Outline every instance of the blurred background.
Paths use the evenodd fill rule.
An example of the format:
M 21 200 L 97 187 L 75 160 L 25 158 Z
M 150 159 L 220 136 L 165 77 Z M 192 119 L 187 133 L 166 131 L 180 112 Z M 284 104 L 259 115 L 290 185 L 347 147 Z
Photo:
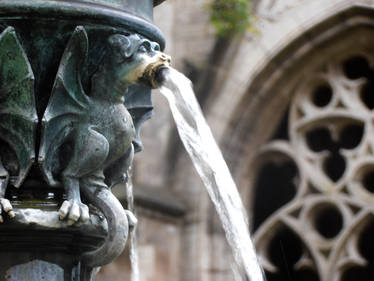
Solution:
M 190 78 L 207 120 L 222 150 L 237 184 L 248 213 L 251 233 L 268 280 L 325 281 L 374 280 L 374 89 L 374 0 L 223 0 L 167 0 L 155 9 L 155 23 L 165 34 L 167 45 L 165 52 L 172 56 L 173 66 Z M 166 100 L 156 90 L 153 95 L 154 116 L 143 125 L 141 135 L 145 150 L 134 157 L 133 176 L 136 210 L 139 221 L 137 230 L 141 281 L 235 281 L 231 268 L 233 259 L 214 209 L 202 184 L 179 140 Z M 128 248 L 116 262 L 102 268 L 97 276 L 97 281 L 116 281 L 131 280 Z M 124 198 L 124 186 L 118 186 L 115 192 Z

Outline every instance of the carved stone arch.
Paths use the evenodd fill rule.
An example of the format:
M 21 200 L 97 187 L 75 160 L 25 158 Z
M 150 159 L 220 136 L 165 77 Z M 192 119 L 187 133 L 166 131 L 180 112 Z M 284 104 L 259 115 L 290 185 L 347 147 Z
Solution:
M 299 35 L 282 46 L 277 48 L 275 52 L 269 52 L 268 56 L 264 58 L 265 62 L 248 78 L 251 82 L 246 89 L 242 83 L 243 90 L 236 107 L 228 113 L 224 110 L 222 115 L 228 115 L 223 122 L 224 129 L 216 134 L 226 153 L 232 171 L 249 211 L 251 217 L 253 205 L 253 189 L 256 171 L 251 169 L 256 154 L 262 145 L 268 141 L 280 125 L 300 83 L 319 68 L 328 60 L 347 58 L 357 53 L 370 53 L 374 46 L 374 7 L 345 1 L 346 2 L 326 17 L 321 15 L 318 22 L 308 27 L 303 26 L 303 30 Z M 208 109 L 208 119 L 216 117 L 217 111 L 214 107 L 223 109 L 213 104 Z M 243 64 L 251 64 L 247 58 L 238 57 Z M 216 261 L 217 252 L 212 254 L 211 260 Z M 223 95 L 232 95 L 226 87 Z M 232 85 L 239 82 L 234 80 L 225 83 Z M 337 205 L 336 209 L 346 212 L 343 207 Z M 290 216 L 297 215 L 299 210 L 295 209 Z M 231 66 L 228 71 L 236 71 Z M 321 208 L 328 206 L 320 203 Z M 271 146 L 263 149 L 272 150 Z M 287 150 L 292 152 L 292 146 Z M 229 65 L 236 65 L 232 61 Z M 230 79 L 231 73 L 226 79 Z M 305 190 L 309 187 L 301 187 Z M 308 263 L 308 257 L 304 263 Z M 250 47 L 247 52 L 251 52 Z M 215 130 L 213 121 L 213 130 Z
M 204 110 L 213 132 L 219 142 L 223 147 L 223 151 L 229 162 L 229 166 L 241 191 L 246 204 L 250 210 L 251 187 L 253 186 L 252 177 L 249 170 L 251 160 L 261 144 L 265 143 L 284 115 L 292 95 L 292 88 L 300 75 L 300 64 L 306 73 L 314 66 L 302 64 L 309 62 L 315 66 L 329 55 L 319 55 L 317 51 L 329 47 L 329 43 L 350 34 L 353 30 L 367 28 L 371 29 L 374 13 L 373 8 L 366 4 L 357 4 L 369 1 L 315 0 L 303 0 L 305 18 L 296 20 L 293 36 L 284 33 L 284 40 L 278 45 L 266 46 L 264 53 L 257 50 L 264 47 L 257 43 L 257 37 L 253 38 L 244 37 L 240 42 L 236 42 L 238 51 L 231 48 L 227 49 L 224 65 L 217 70 L 220 81 L 215 84 L 213 100 L 208 101 Z M 190 204 L 192 211 L 188 215 L 185 233 L 197 233 L 200 238 L 191 246 L 182 253 L 196 258 L 191 262 L 186 261 L 184 265 L 188 270 L 189 275 L 196 271 L 203 272 L 209 262 L 214 269 L 219 263 L 224 268 L 230 267 L 226 250 L 220 250 L 215 246 L 224 244 L 225 239 L 223 233 L 220 239 L 211 233 L 217 234 L 219 228 L 212 220 L 210 209 L 212 205 L 207 200 L 205 192 L 201 190 L 200 180 L 196 178 L 193 167 L 188 168 L 189 160 L 183 161 L 180 167 L 172 176 L 181 180 L 181 184 L 173 184 L 173 188 L 182 191 Z M 317 2 L 322 6 L 329 6 L 328 12 L 321 14 L 313 10 L 307 11 L 308 4 Z M 203 255 L 197 254 L 202 247 L 207 247 L 208 243 L 213 250 L 209 253 Z M 342 4 L 332 8 L 331 2 Z M 286 17 L 292 18 L 292 14 L 285 11 Z M 241 72 L 243 79 L 235 79 Z M 260 57 L 256 60 L 251 60 L 256 56 Z M 313 21 L 309 21 L 310 17 L 314 17 Z M 241 71 L 248 67 L 249 71 Z M 217 280 L 213 278 L 205 280 Z
M 251 82 L 247 88 L 243 90 L 239 101 L 225 123 L 224 129 L 217 133 L 224 151 L 228 151 L 227 158 L 230 165 L 230 169 L 242 190 L 244 197 L 249 198 L 250 194 L 246 193 L 254 183 L 247 180 L 252 178 L 252 172 L 247 170 L 259 146 L 268 140 L 280 124 L 289 105 L 290 100 L 298 83 L 326 61 L 330 57 L 353 53 L 365 49 L 369 52 L 374 45 L 374 26 L 373 22 L 374 14 L 374 6 L 354 4 L 345 5 L 342 9 L 337 9 L 335 13 L 315 24 L 277 51 L 266 57 L 266 61 L 250 78 Z
M 374 7 L 363 5 L 350 4 L 307 30 L 270 58 L 266 65 L 251 78 L 252 82 L 236 108 L 229 123 L 236 125 L 225 131 L 221 142 L 225 144 L 225 150 L 233 153 L 230 157 L 235 176 L 247 201 L 248 208 L 252 214 L 256 178 L 258 171 L 257 166 L 273 153 L 284 154 L 273 159 L 278 164 L 290 160 L 296 166 L 299 179 L 295 184 L 297 190 L 292 197 L 261 222 L 255 235 L 255 242 L 260 241 L 272 231 L 272 224 L 285 224 L 300 236 L 306 232 L 302 238 L 309 250 L 303 253 L 295 265 L 302 269 L 318 272 L 318 279 L 314 274 L 311 280 L 349 280 L 353 270 L 362 270 L 367 263 L 359 249 L 355 249 L 362 239 L 361 236 L 371 231 L 369 222 L 355 232 L 354 225 L 361 223 L 360 216 L 365 217 L 368 211 L 370 202 L 374 204 L 374 197 L 360 202 L 366 194 L 357 191 L 363 189 L 355 183 L 362 181 L 368 171 L 374 173 L 372 158 L 373 154 L 373 145 L 369 137 L 373 133 L 371 117 L 364 117 L 372 108 L 362 100 L 362 88 L 366 85 L 364 80 L 349 77 L 344 66 L 352 59 L 364 57 L 372 69 L 374 64 L 372 52 L 374 45 Z M 347 159 L 344 173 L 329 178 L 328 172 L 322 170 L 323 153 L 313 151 L 304 136 L 314 129 L 318 129 L 321 124 L 326 124 L 333 140 L 335 133 L 339 138 L 347 125 L 363 129 L 359 141 L 350 148 L 337 148 Z M 325 232 L 314 225 L 322 215 L 327 213 L 336 214 L 336 221 L 340 221 L 334 233 Z M 322 106 L 327 108 L 327 114 L 318 111 L 319 104 L 312 99 L 321 86 L 326 91 L 331 91 L 332 98 Z M 284 124 L 288 125 L 288 139 L 271 141 L 278 128 Z M 361 97 L 361 102 L 351 98 L 349 92 Z M 265 265 L 270 271 L 275 269 L 269 264 L 265 258 Z M 329 192 L 337 192 L 334 198 L 328 199 Z M 314 178 L 309 174 L 312 169 L 317 169 Z M 339 97 L 335 98 L 335 92 L 339 92 Z M 333 248 L 339 244 L 339 251 Z M 304 200 L 307 195 L 313 196 Z

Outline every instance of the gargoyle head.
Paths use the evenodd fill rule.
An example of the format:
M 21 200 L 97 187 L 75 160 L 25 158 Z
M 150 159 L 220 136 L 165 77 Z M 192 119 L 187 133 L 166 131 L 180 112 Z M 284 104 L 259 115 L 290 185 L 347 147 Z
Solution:
M 161 52 L 159 44 L 140 37 L 139 35 L 135 34 L 126 35 L 118 34 L 109 36 L 108 41 L 109 45 L 113 53 L 112 61 L 116 66 L 116 75 L 124 84 L 128 85 L 140 82 L 147 84 L 153 88 L 157 88 L 159 84 L 157 81 L 157 72 L 161 69 L 170 65 L 171 57 Z

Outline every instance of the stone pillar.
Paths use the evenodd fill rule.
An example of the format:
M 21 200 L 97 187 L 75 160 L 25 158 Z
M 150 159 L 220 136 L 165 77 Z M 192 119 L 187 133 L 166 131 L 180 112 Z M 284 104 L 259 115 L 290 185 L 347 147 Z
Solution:
M 110 188 L 121 181 L 126 181 L 127 169 L 131 164 L 134 152 L 140 151 L 139 129 L 143 121 L 149 118 L 152 108 L 150 94 L 152 85 L 151 76 L 157 68 L 168 63 L 170 59 L 158 52 L 165 47 L 162 34 L 152 23 L 153 7 L 163 1 L 141 0 L 88 0 L 84 1 L 16 0 L 0 0 L 0 229 L 0 281 L 92 281 L 96 267 L 109 263 L 121 253 L 126 243 L 128 231 L 134 221 L 132 214 L 124 210 L 118 200 L 112 195 Z

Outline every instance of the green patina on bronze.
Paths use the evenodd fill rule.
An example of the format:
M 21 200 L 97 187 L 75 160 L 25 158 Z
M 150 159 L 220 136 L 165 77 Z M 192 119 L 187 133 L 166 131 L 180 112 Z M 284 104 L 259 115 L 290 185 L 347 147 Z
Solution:
M 151 91 L 154 82 L 148 81 L 157 72 L 146 66 L 158 67 L 169 64 L 169 58 L 158 51 L 164 48 L 164 39 L 158 28 L 153 25 L 153 7 L 163 1 L 141 0 L 88 0 L 84 1 L 20 0 L 0 0 L 0 95 L 0 222 L 5 221 L 0 227 L 0 231 L 13 232 L 12 225 L 20 222 L 20 215 L 25 207 L 30 207 L 31 213 L 25 215 L 36 220 L 22 226 L 26 234 L 33 232 L 32 226 L 39 221 L 32 213 L 38 209 L 48 211 L 60 207 L 61 230 L 75 223 L 79 233 L 80 225 L 90 224 L 88 204 L 92 204 L 90 214 L 103 214 L 108 224 L 108 233 L 103 244 L 90 240 L 90 245 L 77 250 L 83 253 L 79 258 L 82 268 L 74 267 L 74 280 L 92 280 L 92 267 L 108 263 L 120 254 L 125 244 L 130 223 L 120 203 L 112 194 L 109 188 L 119 181 L 125 180 L 124 175 L 132 160 L 133 153 L 142 149 L 139 134 L 140 126 L 150 115 L 152 110 Z M 46 225 L 42 233 L 56 233 L 52 226 Z M 0 272 L 16 272 L 0 264 Z M 45 251 L 53 251 L 53 236 Z M 82 202 L 80 192 L 85 194 Z M 5 280 L 1 273 L 0 281 Z
M 34 76 L 27 58 L 22 48 L 12 27 L 8 27 L 0 36 L 0 134 L 0 138 L 4 143 L 1 148 L 2 151 L 0 168 L 0 172 L 8 181 L 9 173 L 17 178 L 13 183 L 14 187 L 19 187 L 23 181 L 35 157 L 35 133 L 36 125 L 38 121 L 36 113 L 34 94 Z M 4 164 L 7 169 L 2 167 Z
M 119 202 L 111 193 L 108 188 L 121 181 L 127 180 L 124 177 L 133 159 L 136 131 L 133 120 L 125 104 L 125 96 L 131 86 L 138 84 L 155 85 L 151 77 L 157 73 L 155 69 L 169 64 L 170 58 L 160 52 L 160 45 L 134 33 L 113 34 L 103 39 L 106 47 L 102 51 L 101 58 L 92 75 L 86 75 L 90 77 L 89 93 L 84 89 L 82 81 L 83 74 L 89 70 L 85 68 L 89 53 L 89 39 L 84 27 L 78 26 L 73 33 L 62 56 L 47 106 L 40 124 L 41 131 L 36 129 L 37 117 L 34 99 L 33 76 L 31 68 L 12 27 L 7 28 L 0 37 L 0 60 L 2 64 L 1 75 L 8 83 L 2 87 L 0 103 L 5 117 L 0 122 L 0 128 L 7 128 L 2 139 L 9 144 L 11 152 L 15 152 L 18 157 L 14 159 L 14 164 L 19 166 L 19 175 L 13 174 L 19 184 L 23 181 L 29 168 L 33 164 L 36 138 L 40 144 L 38 163 L 49 186 L 62 186 L 66 193 L 66 199 L 60 208 L 60 220 L 67 220 L 70 225 L 74 223 L 85 223 L 90 219 L 88 206 L 81 201 L 81 191 L 85 196 L 87 201 L 102 211 L 109 223 L 110 230 L 107 242 L 94 252 L 85 254 L 84 263 L 92 267 L 108 263 L 122 252 L 126 240 L 128 225 L 127 219 L 123 215 L 123 210 Z M 3 160 L 4 165 L 0 174 L 5 174 L 4 180 L 0 180 L 0 205 L 11 217 L 14 215 L 10 203 L 4 196 L 12 163 Z
M 45 20 L 54 21 L 67 21 L 71 23 L 75 22 L 75 26 L 80 25 L 96 25 L 107 26 L 113 28 L 124 29 L 141 34 L 153 41 L 158 42 L 163 50 L 166 43 L 160 30 L 152 24 L 153 16 L 153 4 L 158 4 L 162 1 L 143 0 L 121 0 L 123 1 L 100 0 L 101 4 L 96 1 L 62 1 L 40 0 L 0 0 L 0 19 L 13 19 L 22 20 L 31 19 L 34 21 L 41 21 Z

